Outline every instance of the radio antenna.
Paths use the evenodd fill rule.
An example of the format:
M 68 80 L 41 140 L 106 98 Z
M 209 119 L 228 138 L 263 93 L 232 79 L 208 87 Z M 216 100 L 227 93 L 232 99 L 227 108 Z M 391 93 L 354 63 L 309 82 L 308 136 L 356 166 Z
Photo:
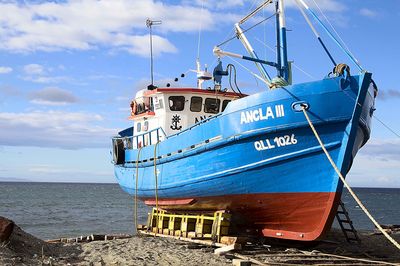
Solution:
M 152 20 L 148 18 L 146 21 L 146 25 L 149 29 L 150 35 L 150 59 L 151 77 L 151 85 L 147 88 L 151 90 L 155 88 L 154 84 L 153 67 L 153 51 L 152 32 L 152 26 L 155 25 L 161 25 L 162 23 L 162 21 L 158 20 Z

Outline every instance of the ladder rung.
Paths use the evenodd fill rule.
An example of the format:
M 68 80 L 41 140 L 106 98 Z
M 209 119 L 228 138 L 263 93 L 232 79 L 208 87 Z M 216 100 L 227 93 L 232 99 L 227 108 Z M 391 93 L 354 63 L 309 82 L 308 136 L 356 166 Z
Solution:
M 338 219 L 339 222 L 344 223 L 352 224 L 352 221 L 346 220 Z
M 343 228 L 345 229 L 342 230 L 349 232 L 354 232 L 356 230 L 350 229 Z

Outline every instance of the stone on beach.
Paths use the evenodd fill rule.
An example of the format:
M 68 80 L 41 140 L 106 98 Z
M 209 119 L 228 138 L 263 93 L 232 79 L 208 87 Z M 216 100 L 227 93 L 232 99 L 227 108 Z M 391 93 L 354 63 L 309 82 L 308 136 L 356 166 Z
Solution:
M 3 242 L 8 240 L 13 230 L 14 226 L 14 222 L 4 217 L 0 216 L 0 242 Z

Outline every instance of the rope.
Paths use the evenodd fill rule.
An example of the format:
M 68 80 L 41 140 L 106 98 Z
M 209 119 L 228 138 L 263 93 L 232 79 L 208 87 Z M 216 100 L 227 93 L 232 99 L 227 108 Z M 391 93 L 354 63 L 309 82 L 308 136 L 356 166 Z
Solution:
M 400 134 L 395 131 L 386 124 L 380 119 L 375 115 L 372 116 L 379 122 L 387 129 L 390 131 L 399 138 L 400 138 Z
M 314 134 L 325 154 L 335 171 L 340 178 L 340 179 L 348 190 L 359 206 L 378 229 L 393 245 L 399 249 L 400 249 L 400 244 L 389 235 L 379 224 L 373 217 L 357 196 L 350 187 L 345 180 L 345 179 L 336 165 L 328 152 L 325 147 L 322 141 L 313 124 L 310 119 L 304 106 L 302 106 L 302 110 L 308 122 L 308 123 Z
M 309 78 L 313 79 L 317 79 L 317 78 L 308 73 L 304 70 L 298 66 L 293 62 L 292 61 L 292 66 L 293 66 L 304 74 L 308 76 Z M 254 38 L 254 39 L 262 44 L 262 45 L 270 50 L 276 54 L 276 50 L 274 49 L 265 42 L 261 41 L 259 38 L 255 37 Z
M 358 59 L 356 58 L 347 45 L 336 30 L 334 26 L 332 25 L 330 21 L 320 7 L 315 0 L 313 0 L 314 3 L 320 12 L 332 29 L 343 45 L 347 50 L 354 58 L 357 63 L 360 63 Z
M 247 29 L 243 30 L 242 33 L 243 34 L 259 25 L 264 22 L 270 19 L 276 15 L 276 13 L 275 13 L 270 16 L 258 22 L 252 26 Z M 229 42 L 235 39 L 237 39 L 237 35 L 234 36 L 228 39 L 217 45 L 217 47 L 222 47 L 220 46 L 224 45 Z
M 159 141 L 155 144 L 154 149 L 154 167 L 155 185 L 155 192 L 156 210 L 156 227 L 158 230 L 159 217 L 158 200 L 158 177 L 157 170 L 156 166 L 157 166 L 156 162 L 157 158 L 157 147 L 159 143 Z M 156 231 L 155 236 L 157 233 Z
M 142 149 L 142 147 L 141 146 L 138 150 L 137 158 L 136 163 L 136 172 L 135 189 L 135 193 L 134 200 L 135 198 L 134 214 L 135 230 L 137 234 L 138 222 L 138 216 L 137 212 L 138 206 L 138 176 L 138 167 L 140 155 L 140 153 Z

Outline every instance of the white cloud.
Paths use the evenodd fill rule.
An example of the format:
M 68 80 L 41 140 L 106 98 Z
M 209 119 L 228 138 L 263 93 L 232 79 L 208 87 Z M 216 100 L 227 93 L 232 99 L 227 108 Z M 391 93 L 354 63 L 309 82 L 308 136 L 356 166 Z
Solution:
M 305 1 L 311 8 L 316 9 L 318 9 L 319 8 L 324 11 L 333 12 L 341 12 L 345 10 L 346 10 L 346 6 L 338 1 L 336 0 L 307 0 Z M 288 1 L 289 4 L 294 5 L 294 0 L 290 0 L 292 1 Z
M 156 54 L 176 52 L 176 48 L 167 38 L 160 36 L 160 33 L 173 32 L 197 32 L 201 23 L 203 30 L 216 30 L 218 23 L 232 23 L 233 18 L 237 19 L 238 15 L 224 11 L 228 8 L 243 7 L 249 10 L 251 6 L 255 7 L 254 1 L 246 0 L 203 1 L 197 0 L 196 2 L 184 0 L 181 4 L 173 4 L 152 0 L 131 1 L 127 0 L 99 1 L 95 0 L 75 0 L 66 2 L 42 1 L 34 3 L 20 3 L 8 1 L 0 3 L 0 49 L 15 52 L 74 50 L 87 50 L 102 47 L 114 49 L 122 49 L 134 54 L 147 57 L 148 44 L 146 40 L 148 31 L 145 24 L 147 18 L 162 20 L 162 25 L 154 29 L 154 39 L 160 44 L 155 46 Z M 345 6 L 335 0 L 318 0 L 319 5 L 324 11 L 339 12 L 344 10 Z M 293 0 L 287 2 L 288 7 L 294 7 Z M 205 8 L 201 9 L 204 3 Z
M 162 27 L 158 27 L 158 32 L 163 31 L 184 32 L 197 31 L 200 19 L 205 26 L 211 26 L 215 20 L 209 11 L 202 12 L 202 17 L 197 16 L 200 11 L 199 7 L 167 4 L 150 0 L 137 1 L 119 0 L 112 1 L 78 0 L 63 3 L 45 2 L 34 4 L 0 3 L 0 10 L 0 49 L 6 50 L 27 52 L 32 51 L 55 51 L 64 49 L 83 50 L 93 49 L 99 47 L 122 48 L 136 54 L 144 55 L 141 46 L 145 37 L 143 33 L 147 32 L 145 21 L 148 17 L 164 21 Z M 155 31 L 155 41 L 160 42 L 159 53 L 176 51 L 175 47 L 167 39 L 162 37 Z
M 37 83 L 48 84 L 54 84 L 66 81 L 70 81 L 72 80 L 68 77 L 64 76 L 26 76 L 22 79 L 29 81 Z
M 400 187 L 400 176 L 399 172 L 400 166 L 400 141 L 397 139 L 387 139 L 383 140 L 371 139 L 360 151 L 356 157 L 352 168 L 348 175 L 351 185 L 356 186 L 383 187 Z
M 199 6 L 203 6 L 211 9 L 215 8 L 216 9 L 228 9 L 240 7 L 244 7 L 244 6 L 248 7 L 248 12 L 260 5 L 263 1 L 256 2 L 253 0 L 222 0 L 218 1 L 208 0 L 195 0 L 194 3 Z M 321 10 L 331 12 L 338 12 L 342 11 L 346 9 L 344 5 L 336 0 L 314 0 L 305 0 L 306 4 L 311 7 L 316 8 L 315 1 Z M 295 0 L 287 0 L 284 5 L 289 8 L 296 7 L 296 3 Z M 188 3 L 190 1 L 184 1 L 184 3 Z M 273 7 L 273 4 L 268 5 Z M 247 14 L 242 14 L 243 16 Z
M 0 66 L 0 74 L 7 74 L 13 71 L 14 70 L 10 67 L 8 67 Z
M 400 163 L 400 140 L 398 139 L 371 139 L 361 151 L 362 155 L 370 158 L 374 158 L 376 160 L 398 160 Z
M 131 36 L 123 34 L 119 34 L 115 36 L 114 41 L 115 46 L 119 47 L 119 49 L 125 50 L 132 54 L 141 56 L 146 57 L 150 55 L 149 39 L 149 35 L 137 36 Z M 176 53 L 177 51 L 176 47 L 172 44 L 166 39 L 155 35 L 153 38 L 153 55 L 156 56 L 160 55 L 162 53 Z
M 367 8 L 362 8 L 360 11 L 360 13 L 361 15 L 366 17 L 373 18 L 377 16 L 377 13 L 372 10 L 371 10 Z
M 30 97 L 32 103 L 42 105 L 65 105 L 78 102 L 78 98 L 69 91 L 56 87 L 49 87 L 36 91 L 32 92 L 29 96 L 29 99 Z
M 67 168 L 56 165 L 32 165 L 27 169 L 29 173 L 44 175 L 49 175 L 53 176 L 55 175 L 68 176 L 73 175 L 82 177 L 85 176 L 94 176 L 92 175 L 101 176 L 110 176 L 110 172 L 108 171 L 98 171 L 79 169 L 71 168 Z
M 110 136 L 114 135 L 117 130 L 103 127 L 98 124 L 104 119 L 100 115 L 91 113 L 73 112 L 49 111 L 45 112 L 41 111 L 32 111 L 34 112 L 18 113 L 4 112 L 0 114 L 0 145 L 15 146 L 55 147 L 70 149 L 102 147 L 108 147 L 110 142 Z
M 46 72 L 44 66 L 37 64 L 28 64 L 23 67 L 25 74 L 30 75 L 41 75 L 46 74 Z
M 53 69 L 44 66 L 39 64 L 28 64 L 23 67 L 23 70 L 26 76 L 22 77 L 25 80 L 37 83 L 49 84 L 50 83 L 54 84 L 65 81 L 69 81 L 71 79 L 70 78 L 63 76 L 52 76 L 51 73 Z
M 392 100 L 398 98 L 400 98 L 400 92 L 399 90 L 389 89 L 387 90 L 380 90 L 378 94 L 378 99 L 381 100 Z

